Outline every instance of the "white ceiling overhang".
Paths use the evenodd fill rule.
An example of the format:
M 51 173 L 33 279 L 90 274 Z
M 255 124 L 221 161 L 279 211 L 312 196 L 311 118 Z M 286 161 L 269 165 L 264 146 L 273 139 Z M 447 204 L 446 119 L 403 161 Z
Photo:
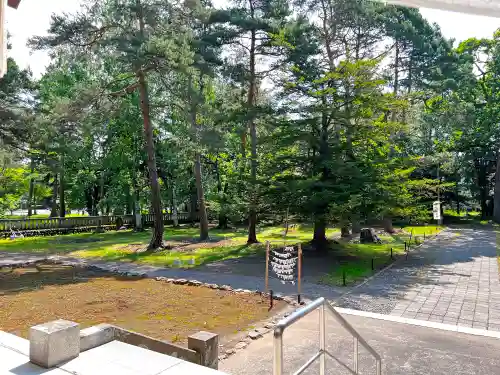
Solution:
M 411 7 L 424 8 L 429 8 L 473 14 L 494 17 L 500 17 L 500 0 L 385 0 L 386 3 L 404 5 Z

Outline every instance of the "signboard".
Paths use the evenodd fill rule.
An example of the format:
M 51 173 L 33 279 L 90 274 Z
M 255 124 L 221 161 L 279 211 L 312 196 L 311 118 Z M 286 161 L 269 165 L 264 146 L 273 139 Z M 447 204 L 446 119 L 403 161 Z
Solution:
M 437 201 L 433 203 L 433 218 L 436 220 L 440 220 L 442 219 L 441 210 L 441 202 L 439 201 Z

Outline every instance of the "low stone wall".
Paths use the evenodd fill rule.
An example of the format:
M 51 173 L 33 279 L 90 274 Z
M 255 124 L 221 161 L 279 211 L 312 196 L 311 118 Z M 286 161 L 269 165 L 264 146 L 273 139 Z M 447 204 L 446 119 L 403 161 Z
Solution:
M 188 348 L 173 344 L 166 341 L 157 340 L 147 336 L 115 326 L 107 324 L 102 324 L 81 330 L 78 323 L 64 320 L 59 320 L 35 326 L 30 328 L 30 346 L 29 350 L 31 362 L 45 368 L 53 368 L 67 361 L 78 357 L 80 353 L 100 346 L 115 340 L 163 354 L 175 357 L 196 364 L 218 370 L 219 347 L 217 334 L 202 331 L 188 337 Z

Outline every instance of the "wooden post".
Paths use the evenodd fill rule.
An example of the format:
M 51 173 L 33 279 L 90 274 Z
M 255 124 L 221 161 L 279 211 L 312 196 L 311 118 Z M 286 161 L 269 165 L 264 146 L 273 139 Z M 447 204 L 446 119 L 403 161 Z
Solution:
M 371 263 L 371 268 L 373 272 L 375 268 L 374 267 L 374 258 L 372 258 Z
M 269 265 L 270 247 L 270 242 L 268 241 L 266 241 L 266 257 L 265 276 L 265 292 L 268 292 L 269 288 L 268 289 L 269 279 Z
M 298 303 L 301 304 L 301 284 L 302 264 L 302 250 L 300 242 L 298 245 L 298 281 Z
M 391 248 L 391 259 L 393 259 L 393 248 Z
M 346 273 L 344 268 L 343 270 L 343 274 L 342 272 L 343 280 L 343 286 L 346 286 Z

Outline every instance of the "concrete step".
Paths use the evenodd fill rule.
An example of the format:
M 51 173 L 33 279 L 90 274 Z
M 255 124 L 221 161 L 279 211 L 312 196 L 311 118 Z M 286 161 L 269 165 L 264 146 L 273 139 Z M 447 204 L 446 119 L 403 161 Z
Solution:
M 480 336 L 359 316 L 343 315 L 382 357 L 382 374 L 387 375 L 469 375 L 473 374 L 488 375 L 500 374 L 500 339 Z M 284 335 L 284 373 L 289 374 L 295 372 L 318 351 L 319 334 L 318 313 L 315 312 L 288 328 Z M 238 352 L 220 364 L 220 369 L 230 374 L 243 375 L 272 374 L 273 348 L 272 333 L 252 343 L 245 349 Z M 338 361 L 327 359 L 327 374 L 352 374 L 353 354 L 353 338 L 329 316 L 327 328 L 327 349 Z M 375 374 L 375 362 L 364 349 L 360 347 L 360 364 L 359 373 L 365 375 Z M 320 374 L 317 363 L 304 373 L 310 375 Z

